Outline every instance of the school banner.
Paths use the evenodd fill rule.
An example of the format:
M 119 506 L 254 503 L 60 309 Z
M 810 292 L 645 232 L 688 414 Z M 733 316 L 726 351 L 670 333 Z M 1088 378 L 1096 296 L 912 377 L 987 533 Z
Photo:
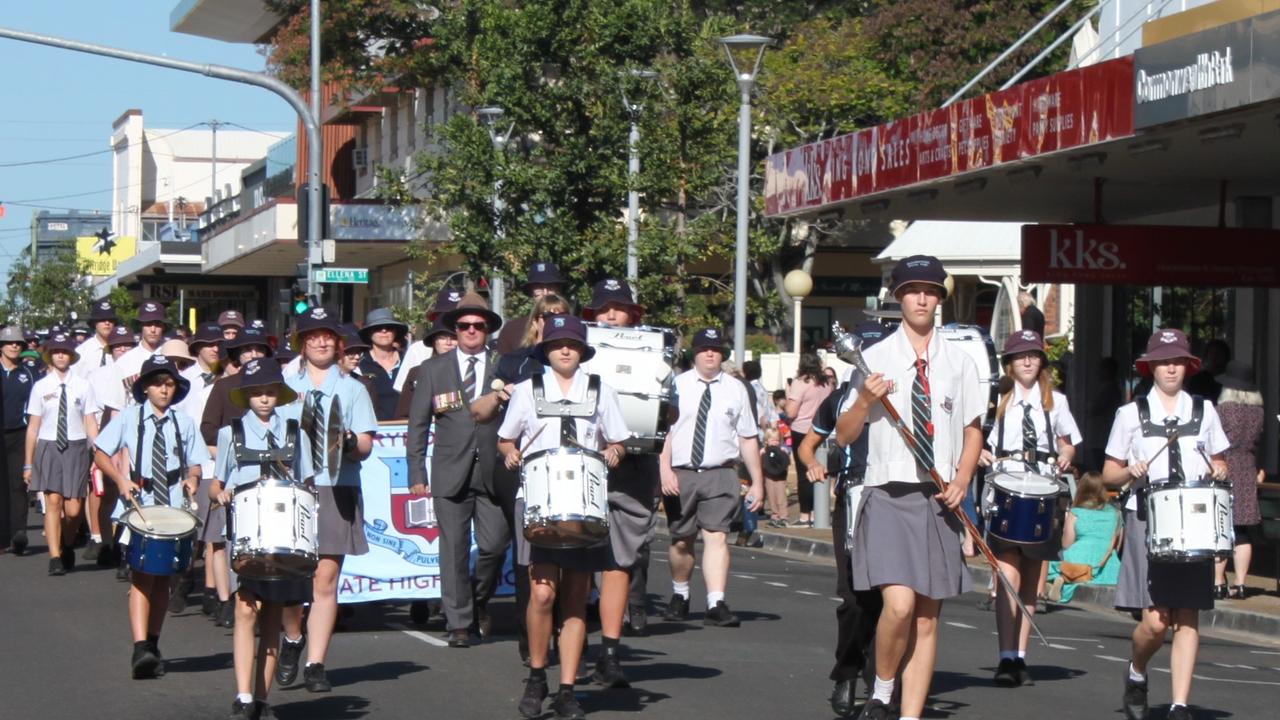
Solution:
M 439 570 L 439 531 L 430 495 L 414 496 L 409 491 L 406 448 L 407 426 L 405 422 L 381 423 L 374 440 L 372 455 L 363 463 L 361 476 L 365 534 L 370 549 L 366 555 L 346 557 L 338 585 L 339 603 L 435 599 L 441 597 Z M 497 595 L 511 595 L 514 591 L 514 577 L 509 550 Z M 473 566 L 478 552 L 472 537 L 471 560 Z M 426 461 L 430 462 L 431 449 L 429 444 Z

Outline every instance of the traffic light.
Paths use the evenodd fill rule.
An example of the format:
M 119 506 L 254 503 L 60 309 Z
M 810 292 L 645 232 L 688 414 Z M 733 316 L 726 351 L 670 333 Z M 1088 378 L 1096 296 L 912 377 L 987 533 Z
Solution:
M 292 311 L 293 315 L 302 315 L 309 309 L 310 305 L 308 297 L 304 289 L 299 285 L 295 284 L 291 289 L 291 295 Z

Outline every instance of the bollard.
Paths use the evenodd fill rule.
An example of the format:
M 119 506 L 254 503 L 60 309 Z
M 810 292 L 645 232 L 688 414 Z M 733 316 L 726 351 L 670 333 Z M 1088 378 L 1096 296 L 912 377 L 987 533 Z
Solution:
M 813 528 L 818 529 L 830 529 L 830 498 L 828 481 L 814 483 Z M 829 441 L 825 440 L 816 448 L 814 461 L 826 468 Z

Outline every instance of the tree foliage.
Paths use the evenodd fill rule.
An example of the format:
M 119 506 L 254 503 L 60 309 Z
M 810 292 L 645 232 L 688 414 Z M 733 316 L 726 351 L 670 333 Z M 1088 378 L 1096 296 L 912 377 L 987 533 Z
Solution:
M 6 296 L 0 304 L 0 312 L 7 323 L 17 323 L 26 328 L 46 328 L 57 323 L 69 323 L 72 311 L 83 315 L 91 304 L 92 298 L 91 288 L 82 281 L 87 272 L 87 265 L 79 260 L 73 252 L 54 252 L 41 254 L 36 262 L 32 262 L 29 249 L 25 249 L 11 265 L 6 287 Z

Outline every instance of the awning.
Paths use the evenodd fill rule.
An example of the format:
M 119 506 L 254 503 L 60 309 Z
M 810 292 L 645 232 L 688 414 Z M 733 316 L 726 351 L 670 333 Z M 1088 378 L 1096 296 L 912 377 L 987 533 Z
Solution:
M 993 277 L 1020 275 L 1021 239 L 1021 223 L 1003 222 L 971 222 L 919 221 L 912 224 L 874 259 L 878 263 L 892 263 L 912 255 L 925 254 L 937 257 L 952 275 L 982 276 Z

